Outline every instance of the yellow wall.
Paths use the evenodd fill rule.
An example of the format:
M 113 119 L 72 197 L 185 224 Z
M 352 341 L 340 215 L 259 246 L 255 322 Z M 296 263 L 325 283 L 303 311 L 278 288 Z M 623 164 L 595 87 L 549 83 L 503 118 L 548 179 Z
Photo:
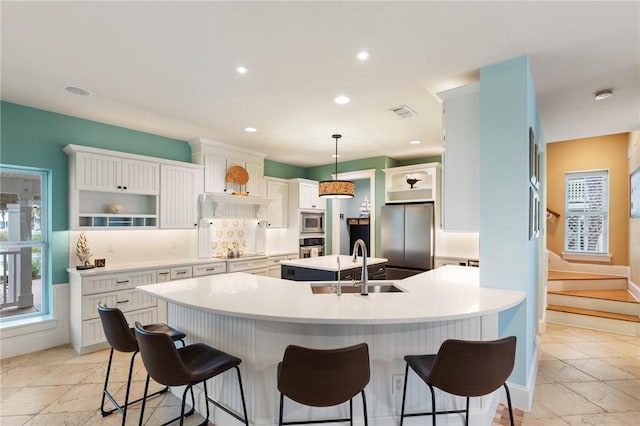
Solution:
M 561 255 L 564 248 L 564 222 L 565 218 L 564 180 L 565 172 L 601 169 L 609 169 L 609 207 L 610 211 L 609 222 L 609 253 L 612 257 L 612 265 L 629 265 L 629 177 L 627 157 L 627 150 L 629 142 L 629 133 L 619 134 L 553 143 L 547 144 L 547 208 L 560 213 L 560 217 L 547 220 L 547 248 L 557 254 Z M 640 226 L 637 222 L 636 227 Z
M 629 264 L 631 271 L 631 281 L 640 286 L 640 218 L 631 218 L 629 225 Z M 632 154 L 628 161 L 628 174 L 630 175 L 636 168 L 640 167 L 640 131 L 634 131 L 629 135 L 628 144 L 629 152 Z

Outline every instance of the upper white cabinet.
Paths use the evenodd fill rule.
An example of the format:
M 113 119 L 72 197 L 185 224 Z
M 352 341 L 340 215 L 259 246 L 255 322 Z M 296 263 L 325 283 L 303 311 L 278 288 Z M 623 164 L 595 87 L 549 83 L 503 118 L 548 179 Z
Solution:
M 288 224 L 288 182 L 282 179 L 266 177 L 267 198 L 271 201 L 268 208 L 268 228 L 287 228 Z
M 443 101 L 444 140 L 443 169 L 443 185 L 442 228 L 447 231 L 456 231 L 477 232 L 479 228 L 479 83 L 468 85 L 442 92 L 438 94 Z
M 157 195 L 159 191 L 159 163 L 138 160 L 115 156 L 84 152 L 76 152 L 75 157 L 75 185 L 78 190 L 85 190 L 109 192 L 126 192 L 136 194 L 146 194 Z
M 198 219 L 198 211 L 197 198 L 199 194 L 203 192 L 203 170 L 202 166 L 196 165 L 176 165 L 162 164 L 160 168 L 161 173 L 160 198 L 160 227 L 167 229 L 192 229 L 197 227 Z
M 309 210 L 326 210 L 326 200 L 318 196 L 318 182 L 316 181 L 304 179 L 292 179 L 289 186 L 290 202 L 296 204 L 298 209 Z
M 69 157 L 69 199 L 70 229 L 76 230 L 89 229 L 117 229 L 130 228 L 143 229 L 147 228 L 156 229 L 160 225 L 164 228 L 193 228 L 197 222 L 197 195 L 202 192 L 202 167 L 186 163 L 75 145 L 66 145 L 63 150 Z
M 385 203 L 424 202 L 431 201 L 435 203 L 439 203 L 440 185 L 440 163 L 427 163 L 421 164 L 384 169 L 385 177 Z
M 252 197 L 266 197 L 266 187 L 264 177 L 264 160 L 265 154 L 258 153 L 240 148 L 200 138 L 190 142 L 192 150 L 192 163 L 204 165 L 204 191 L 208 193 L 216 193 L 232 195 L 234 193 L 247 193 Z M 240 185 L 236 183 L 227 182 L 226 177 L 228 169 L 233 166 L 239 166 L 245 168 L 249 176 L 249 182 L 245 185 Z

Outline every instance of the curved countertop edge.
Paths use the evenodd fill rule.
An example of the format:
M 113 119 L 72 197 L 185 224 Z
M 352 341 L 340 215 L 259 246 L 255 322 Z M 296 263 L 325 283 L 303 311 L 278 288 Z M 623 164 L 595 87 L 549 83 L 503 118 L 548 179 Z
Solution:
M 393 282 L 407 292 L 396 293 L 371 294 L 366 297 L 355 294 L 344 294 L 339 297 L 333 294 L 312 294 L 308 282 L 297 282 L 241 273 L 208 276 L 135 287 L 140 291 L 170 303 L 200 311 L 233 317 L 265 321 L 312 324 L 358 324 L 362 325 L 403 324 L 454 320 L 487 315 L 510 309 L 525 300 L 525 292 L 481 287 L 478 283 L 478 268 L 447 266 Z M 297 298 L 298 303 L 281 303 L 293 297 Z M 456 301 L 457 307 L 444 301 Z

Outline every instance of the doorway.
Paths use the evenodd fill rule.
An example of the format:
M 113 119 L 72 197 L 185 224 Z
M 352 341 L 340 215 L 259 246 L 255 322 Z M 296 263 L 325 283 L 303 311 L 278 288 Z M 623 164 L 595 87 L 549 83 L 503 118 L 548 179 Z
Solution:
M 348 218 L 356 218 L 365 217 L 366 212 L 360 210 L 366 202 L 369 206 L 369 233 L 370 247 L 368 247 L 368 255 L 375 258 L 376 248 L 375 212 L 376 208 L 375 189 L 375 169 L 370 169 L 343 173 L 340 173 L 340 179 L 354 181 L 356 188 L 356 193 L 353 199 L 333 199 L 331 204 L 332 222 L 332 248 L 331 252 L 335 254 L 351 254 L 349 231 L 347 223 Z

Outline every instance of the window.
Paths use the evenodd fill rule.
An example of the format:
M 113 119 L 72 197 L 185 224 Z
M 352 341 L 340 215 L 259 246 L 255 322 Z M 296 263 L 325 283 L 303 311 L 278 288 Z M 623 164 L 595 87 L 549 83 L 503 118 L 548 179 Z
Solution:
M 609 170 L 595 170 L 597 171 L 569 172 L 565 174 L 565 252 L 581 254 L 608 255 L 608 249 L 609 181 Z
M 0 319 L 34 316 L 48 313 L 48 280 L 47 271 L 48 255 L 47 172 L 38 170 L 6 166 L 0 166 Z

